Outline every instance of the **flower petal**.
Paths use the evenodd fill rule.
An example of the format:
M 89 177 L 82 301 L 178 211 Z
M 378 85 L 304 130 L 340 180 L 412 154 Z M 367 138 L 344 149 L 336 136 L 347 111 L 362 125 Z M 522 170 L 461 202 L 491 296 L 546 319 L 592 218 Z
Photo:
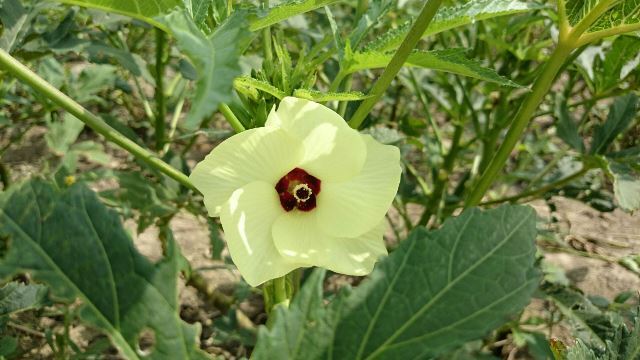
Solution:
M 298 165 L 303 153 L 303 148 L 301 143 L 286 132 L 276 128 L 259 128 L 248 130 L 233 136 L 214 148 L 204 160 L 197 164 L 190 176 L 190 181 L 204 194 L 204 202 L 210 216 L 218 216 L 222 205 L 226 202 L 234 191 L 251 182 L 258 180 L 275 185 L 281 177 Z
M 367 147 L 367 157 L 361 172 L 355 177 L 345 182 L 322 182 L 322 192 L 317 199 L 317 214 L 320 227 L 333 236 L 342 237 L 355 237 L 371 230 L 382 220 L 389 208 L 398 188 L 401 174 L 399 149 L 393 146 L 380 144 L 369 135 L 362 135 Z
M 276 248 L 271 233 L 273 222 L 285 212 L 281 207 L 277 194 L 271 184 L 257 181 L 249 184 L 235 191 L 224 205 L 220 214 L 221 223 L 225 232 L 225 237 L 232 260 L 246 281 L 252 286 L 256 286 L 268 280 L 280 277 L 301 266 L 300 264 L 288 258 L 282 257 Z
M 366 148 L 359 133 L 355 130 L 349 127 L 343 118 L 332 110 L 320 104 L 307 100 L 290 97 L 285 97 L 280 103 L 277 111 L 272 111 L 267 119 L 266 126 L 283 128 L 303 143 L 305 151 L 299 167 L 322 180 L 337 181 L 347 180 L 359 173 L 364 163 L 366 155 Z
M 319 266 L 342 274 L 363 276 L 370 273 L 379 257 L 388 254 L 383 240 L 383 233 L 385 229 L 385 223 L 381 222 L 370 231 L 356 238 L 334 237 L 326 233 L 318 226 L 317 217 L 313 212 L 307 213 L 294 211 L 280 216 L 275 222 L 272 230 L 275 244 L 282 256 L 296 262 L 305 263 L 309 266 Z

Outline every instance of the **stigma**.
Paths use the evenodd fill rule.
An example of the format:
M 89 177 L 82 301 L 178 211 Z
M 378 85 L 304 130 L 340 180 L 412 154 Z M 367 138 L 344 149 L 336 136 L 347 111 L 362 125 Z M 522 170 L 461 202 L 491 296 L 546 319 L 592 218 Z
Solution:
M 317 204 L 317 196 L 320 192 L 321 188 L 321 181 L 301 168 L 294 168 L 280 179 L 276 184 L 275 189 L 279 196 L 281 204 L 284 210 L 288 212 L 297 209 L 306 212 L 313 210 Z

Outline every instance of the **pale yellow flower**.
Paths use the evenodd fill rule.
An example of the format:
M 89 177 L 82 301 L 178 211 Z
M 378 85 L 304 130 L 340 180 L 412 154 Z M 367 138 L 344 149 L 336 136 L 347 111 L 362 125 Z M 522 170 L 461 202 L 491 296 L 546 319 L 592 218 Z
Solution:
M 368 135 L 363 135 L 349 127 L 339 115 L 328 108 L 307 100 L 287 97 L 269 114 L 265 127 L 248 130 L 233 136 L 219 145 L 194 169 L 189 179 L 203 193 L 205 205 L 211 216 L 220 216 L 231 257 L 246 281 L 253 286 L 284 275 L 299 267 L 319 266 L 341 274 L 362 275 L 369 274 L 378 258 L 387 253 L 383 240 L 385 226 L 384 217 L 397 191 L 401 174 L 399 150 L 395 146 L 382 145 Z

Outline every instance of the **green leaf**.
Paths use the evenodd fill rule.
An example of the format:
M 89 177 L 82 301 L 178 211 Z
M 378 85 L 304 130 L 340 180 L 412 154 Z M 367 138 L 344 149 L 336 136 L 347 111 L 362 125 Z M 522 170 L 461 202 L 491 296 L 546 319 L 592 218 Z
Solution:
M 631 24 L 636 24 L 640 22 L 640 0 L 619 0 L 615 1 L 608 1 L 613 5 L 590 26 L 587 32 L 593 32 Z M 568 0 L 566 4 L 567 15 L 570 25 L 577 25 L 587 14 L 593 10 L 597 4 L 605 1 L 603 0 Z
M 286 96 L 286 93 L 267 82 L 262 80 L 255 79 L 249 76 L 242 76 L 234 79 L 234 86 L 236 90 L 256 100 L 260 97 L 256 90 L 260 90 L 269 94 L 281 100 L 283 98 Z
M 439 10 L 425 32 L 424 37 L 436 34 L 447 30 L 500 16 L 511 15 L 542 8 L 543 6 L 530 1 L 508 0 L 471 0 L 461 5 L 450 7 L 444 7 Z M 399 46 L 406 36 L 411 26 L 411 22 L 407 22 L 395 30 L 389 32 L 378 40 L 369 45 L 367 49 L 379 51 L 385 51 L 393 49 Z
M 342 290 L 328 306 L 323 305 L 323 281 L 326 271 L 318 267 L 305 282 L 300 292 L 296 295 L 288 309 L 280 306 L 275 308 L 271 314 L 273 326 L 269 329 L 263 326 L 259 329 L 258 340 L 251 358 L 258 360 L 265 359 L 317 359 L 326 358 L 326 352 L 334 339 L 334 332 L 349 290 Z
M 246 13 L 239 11 L 235 12 L 209 36 L 205 36 L 185 11 L 176 11 L 163 18 L 164 23 L 170 28 L 177 42 L 178 48 L 187 56 L 198 72 L 195 93 L 192 100 L 191 108 L 184 125 L 189 130 L 196 130 L 204 118 L 210 116 L 217 108 L 220 103 L 226 103 L 232 100 L 233 79 L 241 73 L 239 62 L 240 56 L 250 41 L 251 35 L 247 29 Z
M 0 289 L 0 317 L 16 312 L 37 308 L 41 307 L 44 303 L 47 295 L 48 290 L 46 286 L 34 284 L 27 285 L 16 282 L 10 282 Z
M 324 93 L 319 91 L 308 89 L 295 89 L 292 96 L 296 97 L 314 101 L 316 102 L 339 101 L 361 101 L 371 96 L 356 91 L 346 92 L 330 92 Z
M 454 48 L 452 49 L 428 51 L 416 50 L 411 53 L 405 65 L 432 69 L 470 77 L 499 84 L 504 86 L 517 87 L 523 87 L 497 74 L 494 70 L 482 67 L 480 63 L 474 60 L 465 57 L 465 49 Z M 385 53 L 373 51 L 366 51 L 347 54 L 345 73 L 351 73 L 365 69 L 380 68 L 384 68 L 390 63 L 393 53 Z
M 613 175 L 614 181 L 614 192 L 616 200 L 621 208 L 628 211 L 633 211 L 640 210 L 640 169 L 634 169 L 631 165 L 619 162 L 609 161 L 608 171 Z
M 0 278 L 6 278 L 19 273 L 29 273 L 34 280 L 48 284 L 53 297 L 70 303 L 77 299 L 83 304 L 79 314 L 84 321 L 106 333 L 125 358 L 135 360 L 140 358 L 136 351 L 139 333 L 151 330 L 155 335 L 155 344 L 148 359 L 207 359 L 207 355 L 200 351 L 196 342 L 199 330 L 196 326 L 186 324 L 178 317 L 177 280 L 181 256 L 170 233 L 165 229 L 163 235 L 166 240 L 166 257 L 155 265 L 138 253 L 116 214 L 100 203 L 94 192 L 79 183 L 61 192 L 43 180 L 32 180 L 0 195 L 0 237 L 8 248 L 0 264 Z
M 183 0 L 57 0 L 66 4 L 98 9 L 104 11 L 132 17 L 141 20 L 168 32 L 166 25 L 154 18 L 155 17 L 169 12 L 177 7 L 183 7 Z
M 339 295 L 327 308 L 318 308 L 317 304 L 322 302 L 320 285 L 306 285 L 299 299 L 294 299 L 293 311 L 279 311 L 271 330 L 262 327 L 254 359 L 371 359 L 375 358 L 394 359 L 430 358 L 472 339 L 481 337 L 504 322 L 527 304 L 540 278 L 534 266 L 535 254 L 535 213 L 531 208 L 522 206 L 503 206 L 496 209 L 485 211 L 471 209 L 463 212 L 459 217 L 447 220 L 441 229 L 430 232 L 423 228 L 416 228 L 388 258 L 380 263 L 369 278 L 351 293 Z M 315 293 L 311 299 L 306 291 Z
M 351 33 L 349 39 L 350 44 L 353 49 L 357 48 L 360 43 L 371 29 L 372 27 L 376 25 L 379 21 L 391 8 L 394 3 L 394 0 L 380 0 L 378 1 L 374 1 L 369 4 L 369 7 L 359 20 L 355 28 Z
M 76 118 L 76 117 L 68 113 L 64 113 L 63 117 L 59 121 L 49 124 L 47 133 L 45 135 L 45 139 L 48 146 L 53 152 L 61 156 L 65 154 L 69 149 L 69 148 L 77 139 L 79 135 L 84 128 L 84 123 Z
M 19 41 L 24 30 L 28 27 L 29 13 L 23 6 L 20 0 L 4 0 L 0 6 L 0 21 L 3 26 L 2 33 L 0 36 L 0 47 L 8 52 L 12 52 L 13 49 Z
M 584 145 L 583 140 L 578 131 L 578 124 L 575 122 L 568 109 L 566 98 L 561 93 L 556 97 L 555 104 L 555 116 L 557 117 L 556 128 L 557 135 L 566 143 L 574 149 L 580 152 L 584 152 Z
M 610 50 L 607 52 L 601 68 L 594 71 L 596 88 L 598 93 L 604 93 L 618 86 L 623 79 L 629 74 L 624 74 L 623 71 L 627 65 L 636 59 L 640 50 L 640 39 L 635 36 L 618 36 L 613 42 Z
M 285 2 L 284 2 L 277 6 L 269 9 L 266 14 L 262 14 L 251 20 L 250 29 L 251 31 L 255 31 L 277 23 L 293 16 L 308 12 L 337 2 L 341 0 L 290 0 Z
M 0 337 L 0 358 L 12 355 L 17 349 L 19 345 L 18 341 L 19 340 L 15 338 L 6 336 L 8 337 Z
M 627 95 L 616 98 L 609 110 L 608 116 L 604 124 L 596 126 L 594 131 L 593 142 L 590 150 L 591 154 L 604 154 L 615 138 L 625 130 L 637 116 L 638 97 L 632 93 Z

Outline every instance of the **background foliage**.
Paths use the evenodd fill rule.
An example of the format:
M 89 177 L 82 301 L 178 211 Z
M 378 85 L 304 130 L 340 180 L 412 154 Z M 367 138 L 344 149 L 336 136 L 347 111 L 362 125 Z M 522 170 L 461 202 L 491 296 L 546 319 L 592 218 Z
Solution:
M 290 0 L 279 3 L 206 0 L 66 0 L 60 1 L 0 0 L 0 48 L 44 79 L 39 86 L 3 61 L 0 71 L 0 280 L 0 358 L 109 358 L 196 359 L 213 357 L 269 359 L 351 358 L 356 359 L 438 358 L 640 359 L 640 326 L 637 289 L 630 288 L 609 299 L 579 291 L 563 271 L 544 260 L 551 249 L 619 264 L 640 277 L 640 245 L 632 242 L 626 255 L 613 258 L 575 247 L 524 203 L 536 199 L 553 206 L 552 196 L 572 197 L 602 212 L 640 209 L 640 128 L 638 112 L 640 2 L 636 0 L 546 1 L 492 0 L 445 0 L 403 63 L 403 67 L 379 99 L 374 87 L 414 25 L 425 2 L 393 1 Z M 263 125 L 271 108 L 287 95 L 323 102 L 350 121 L 364 102 L 376 100 L 376 107 L 363 119 L 361 130 L 402 149 L 403 177 L 389 220 L 388 246 L 391 253 L 367 279 L 340 286 L 322 270 L 304 270 L 300 290 L 289 309 L 274 308 L 267 325 L 261 296 L 241 281 L 233 281 L 231 290 L 210 289 L 204 276 L 208 269 L 195 268 L 181 252 L 172 232 L 179 217 L 188 212 L 206 224 L 211 237 L 202 239 L 220 269 L 232 269 L 217 221 L 206 217 L 200 196 L 183 177 L 217 143 L 241 130 Z M 182 297 L 186 287 L 195 289 L 211 310 L 205 320 L 188 317 Z M 158 240 L 158 258 L 153 261 L 140 253 L 133 239 L 151 231 Z M 494 178 L 486 177 L 501 153 L 506 153 L 506 168 Z M 480 194 L 482 210 L 467 205 L 487 178 L 491 189 Z M 70 332 L 81 325 L 93 330 L 90 341 L 82 342 Z M 249 320 L 245 314 L 248 302 L 260 308 Z M 560 325 L 568 329 L 560 340 L 552 330 Z M 505 146 L 513 132 L 518 143 L 512 150 Z M 535 113 L 524 116 L 521 111 L 531 102 Z M 544 303 L 542 311 L 527 304 Z M 31 351 L 45 346 L 45 355 Z M 513 131 L 522 124 L 524 136 Z

